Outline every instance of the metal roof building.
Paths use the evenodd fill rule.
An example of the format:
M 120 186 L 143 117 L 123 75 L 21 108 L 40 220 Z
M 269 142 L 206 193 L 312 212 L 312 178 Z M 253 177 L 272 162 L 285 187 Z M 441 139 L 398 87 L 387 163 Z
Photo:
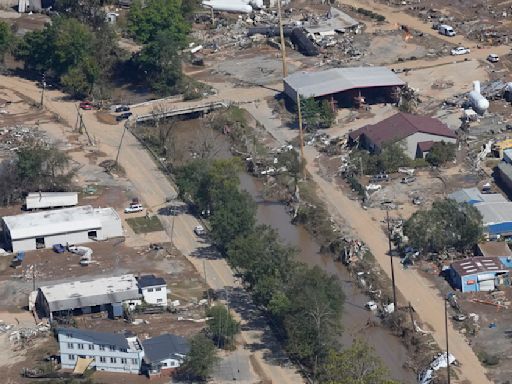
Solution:
M 450 277 L 452 283 L 455 288 L 459 289 L 463 292 L 473 292 L 494 290 L 497 285 L 509 285 L 509 272 L 501 262 L 498 257 L 474 257 L 455 261 L 451 264 Z
M 27 210 L 38 209 L 43 209 L 61 207 L 67 207 L 76 206 L 78 203 L 78 192 L 30 192 L 27 196 L 25 201 L 25 207 Z
M 123 236 L 123 232 L 120 217 L 113 208 L 96 208 L 89 205 L 48 211 L 43 211 L 3 217 L 3 224 L 6 243 L 11 246 L 12 252 L 33 250 L 41 248 L 49 248 L 56 244 L 77 244 Z
M 478 203 L 474 205 L 482 215 L 485 231 L 491 235 L 498 236 L 512 236 L 512 202 L 506 201 L 504 202 L 486 202 Z
M 479 189 L 475 187 L 471 188 L 467 188 L 456 191 L 448 195 L 449 198 L 458 202 L 459 203 L 463 203 L 465 202 L 473 205 L 474 204 L 485 202 L 491 203 L 496 202 L 507 202 L 507 199 L 502 195 L 498 193 L 493 193 L 487 194 L 481 193 Z
M 314 98 L 338 94 L 348 91 L 360 91 L 364 93 L 364 89 L 399 87 L 404 86 L 406 83 L 402 80 L 393 72 L 385 67 L 354 67 L 350 68 L 335 68 L 317 72 L 296 72 L 284 79 L 284 91 L 287 96 L 295 102 L 298 94 L 303 98 Z
M 100 311 L 109 309 L 108 306 L 114 303 L 121 303 L 132 302 L 137 303 L 141 300 L 142 296 L 139 292 L 139 287 L 136 279 L 133 274 L 121 275 L 123 276 L 99 278 L 91 280 L 78 281 L 48 286 L 39 287 L 36 303 L 36 308 L 43 317 L 48 317 L 52 318 L 54 313 L 80 310 L 85 313 L 89 313 L 95 310 Z

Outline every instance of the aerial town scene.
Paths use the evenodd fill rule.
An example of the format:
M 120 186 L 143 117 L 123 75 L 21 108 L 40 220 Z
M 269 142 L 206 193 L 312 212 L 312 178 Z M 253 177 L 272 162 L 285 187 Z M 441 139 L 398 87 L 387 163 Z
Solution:
M 499 0 L 0 0 L 0 384 L 141 384 L 145 383 L 338 384 L 512 384 L 512 75 L 512 1 Z

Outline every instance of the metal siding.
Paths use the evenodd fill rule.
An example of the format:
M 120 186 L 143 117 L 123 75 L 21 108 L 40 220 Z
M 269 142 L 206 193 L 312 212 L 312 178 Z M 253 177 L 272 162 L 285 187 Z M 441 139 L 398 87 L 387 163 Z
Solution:
M 479 290 L 477 282 L 477 275 L 466 275 L 461 278 L 462 288 L 461 286 L 461 291 L 464 292 L 478 292 Z M 475 282 L 472 284 L 468 284 L 469 280 Z
M 512 222 L 502 222 L 504 223 L 492 224 L 487 226 L 487 229 L 490 234 L 501 234 L 512 233 Z

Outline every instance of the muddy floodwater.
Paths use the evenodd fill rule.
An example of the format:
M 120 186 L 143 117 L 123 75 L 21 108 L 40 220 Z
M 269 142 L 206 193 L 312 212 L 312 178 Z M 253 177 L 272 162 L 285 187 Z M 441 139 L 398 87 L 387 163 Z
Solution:
M 341 263 L 333 261 L 332 257 L 319 254 L 320 247 L 308 232 L 303 227 L 290 224 L 291 217 L 286 211 L 286 207 L 279 202 L 263 200 L 260 193 L 262 186 L 260 181 L 243 172 L 240 176 L 241 186 L 257 201 L 257 220 L 259 224 L 266 224 L 276 229 L 283 241 L 299 249 L 298 260 L 312 266 L 318 266 L 328 273 L 338 277 L 346 297 L 342 318 L 343 328 L 343 334 L 341 338 L 342 345 L 349 345 L 354 338 L 362 338 L 373 347 L 390 371 L 392 378 L 403 383 L 415 383 L 415 374 L 402 366 L 407 361 L 407 351 L 398 338 L 390 333 L 387 329 L 380 327 L 366 327 L 367 322 L 374 316 L 363 306 L 369 299 L 357 288 L 352 278 L 345 267 Z

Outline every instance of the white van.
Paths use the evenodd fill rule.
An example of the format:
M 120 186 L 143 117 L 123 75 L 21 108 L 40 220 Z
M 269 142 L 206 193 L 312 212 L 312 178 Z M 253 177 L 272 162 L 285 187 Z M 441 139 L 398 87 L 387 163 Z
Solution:
M 443 25 L 440 25 L 438 30 L 440 34 L 447 36 L 455 36 L 456 34 L 452 27 L 448 25 Z

